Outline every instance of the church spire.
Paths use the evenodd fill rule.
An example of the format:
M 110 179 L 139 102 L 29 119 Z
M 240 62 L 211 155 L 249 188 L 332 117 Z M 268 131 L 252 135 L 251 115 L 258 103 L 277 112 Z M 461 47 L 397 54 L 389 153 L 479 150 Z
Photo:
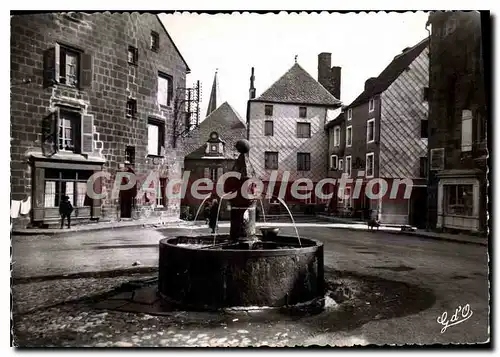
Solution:
M 208 117 L 216 108 L 217 110 L 217 102 L 218 88 L 217 73 L 218 69 L 216 69 L 213 83 L 209 101 L 207 112 L 206 116 Z

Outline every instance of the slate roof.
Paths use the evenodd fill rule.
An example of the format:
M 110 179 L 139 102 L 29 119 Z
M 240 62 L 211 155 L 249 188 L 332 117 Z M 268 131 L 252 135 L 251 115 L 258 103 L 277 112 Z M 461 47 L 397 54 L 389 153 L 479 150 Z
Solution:
M 317 105 L 328 105 L 337 106 L 342 102 L 336 98 L 306 71 L 299 64 L 295 63 L 289 70 L 256 99 L 250 101 L 258 101 L 282 103 L 306 104 Z
M 394 57 L 392 61 L 372 82 L 348 107 L 353 107 L 365 102 L 374 96 L 386 90 L 399 76 L 420 54 L 429 44 L 429 39 L 426 38 L 414 46 L 408 49 L 403 53 Z
M 246 139 L 247 132 L 245 123 L 241 117 L 229 103 L 225 102 L 202 121 L 196 129 L 192 130 L 184 140 L 184 147 L 186 154 L 185 159 L 198 159 L 205 156 L 206 143 L 210 138 L 211 132 L 217 132 L 220 138 L 225 144 L 224 158 L 229 159 L 234 159 L 239 155 L 234 146 L 239 139 Z

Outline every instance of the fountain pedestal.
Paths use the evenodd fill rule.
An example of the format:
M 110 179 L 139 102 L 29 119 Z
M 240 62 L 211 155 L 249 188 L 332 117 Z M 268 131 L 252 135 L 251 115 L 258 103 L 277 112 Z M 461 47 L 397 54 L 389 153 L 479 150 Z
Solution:
M 245 140 L 241 140 L 235 145 L 240 154 L 236 161 L 232 171 L 240 174 L 240 178 L 229 181 L 228 192 L 236 192 L 236 196 L 231 201 L 231 213 L 230 236 L 232 241 L 251 241 L 256 240 L 256 207 L 257 199 L 251 196 L 255 194 L 255 184 L 249 184 L 248 180 L 255 177 L 255 173 L 250 163 L 249 156 L 249 143 Z

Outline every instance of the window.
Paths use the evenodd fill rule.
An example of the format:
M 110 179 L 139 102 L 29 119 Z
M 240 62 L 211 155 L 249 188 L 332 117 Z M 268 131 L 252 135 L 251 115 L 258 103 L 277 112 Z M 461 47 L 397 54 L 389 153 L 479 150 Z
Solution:
M 428 161 L 427 157 L 420 157 L 419 173 L 419 177 L 427 177 L 428 167 Z
M 463 152 L 467 152 L 472 150 L 472 111 L 468 110 L 462 110 L 462 124 L 461 129 L 462 133 L 461 138 L 461 149 Z
M 166 206 L 167 199 L 166 198 L 166 194 L 167 178 L 162 177 L 160 178 L 159 179 L 157 192 L 156 199 L 156 205 L 161 207 Z
M 367 153 L 366 156 L 366 171 L 365 175 L 369 178 L 374 176 L 374 153 Z
M 352 109 L 348 109 L 347 112 L 347 120 L 351 120 L 352 118 Z
M 347 156 L 345 160 L 345 171 L 350 177 L 352 170 L 352 160 L 351 156 Z
M 445 149 L 443 148 L 435 148 L 430 150 L 430 170 L 434 170 L 438 171 L 444 169 L 445 159 Z
M 338 168 L 339 170 L 343 170 L 343 159 L 339 159 L 338 162 Z
M 311 167 L 310 153 L 297 153 L 297 170 L 300 171 L 310 171 Z
M 371 119 L 367 121 L 367 143 L 371 143 L 375 141 L 375 119 Z
M 217 183 L 218 178 L 217 176 L 218 170 L 217 168 L 211 168 L 210 171 L 210 177 L 211 181 L 215 183 L 216 181 Z
M 137 103 L 135 99 L 128 99 L 127 102 L 126 111 L 126 115 L 130 117 L 135 117 L 137 113 Z
M 168 75 L 163 73 L 158 73 L 158 92 L 157 96 L 159 106 L 170 106 L 172 98 L 173 92 L 173 82 L 172 77 Z
M 58 149 L 64 151 L 70 151 L 77 152 L 79 148 L 78 147 L 78 140 L 80 131 L 80 127 L 81 115 L 77 112 L 68 111 L 60 110 L 59 124 Z
M 264 130 L 265 132 L 265 136 L 273 136 L 274 134 L 274 128 L 273 121 L 270 120 L 266 120 L 265 122 L 265 126 Z
M 69 196 L 69 201 L 76 207 L 87 207 L 92 205 L 92 199 L 87 194 L 87 181 L 94 172 L 86 171 L 62 170 L 46 169 L 46 177 L 44 191 L 44 207 L 51 208 L 58 207 L 63 195 Z
M 218 145 L 216 144 L 211 144 L 210 147 L 210 152 L 213 153 L 218 153 Z
M 299 107 L 299 118 L 307 118 L 307 107 Z
M 374 101 L 373 97 L 372 99 L 369 100 L 369 112 L 373 112 L 375 108 Z
M 75 87 L 77 86 L 79 81 L 80 61 L 80 55 L 79 51 L 71 49 L 66 47 L 60 46 L 60 62 L 59 83 L 64 84 Z
M 148 121 L 148 155 L 158 156 L 162 155 L 162 149 L 164 149 L 165 136 L 165 127 L 164 123 L 160 120 L 150 119 Z
M 82 89 L 91 85 L 92 81 L 92 57 L 88 54 L 84 53 L 80 50 L 59 44 L 44 51 L 43 56 L 43 81 L 44 87 L 48 87 L 58 83 L 77 88 Z
M 428 102 L 429 100 L 429 87 L 424 87 L 423 90 L 423 100 L 424 102 Z
M 300 138 L 310 138 L 311 136 L 311 132 L 310 123 L 297 123 L 297 137 Z
M 273 114 L 273 106 L 271 105 L 265 105 L 265 116 L 272 116 Z
M 330 158 L 330 170 L 337 170 L 338 168 L 338 156 L 336 155 L 331 155 Z
M 346 145 L 347 147 L 351 147 L 352 145 L 352 126 L 348 126 L 346 129 Z
M 265 152 L 265 169 L 269 169 L 273 170 L 278 169 L 278 152 Z
M 473 212 L 473 185 L 444 185 L 445 209 L 445 213 L 447 214 L 465 216 L 472 216 Z
M 334 126 L 334 134 L 333 143 L 334 147 L 339 147 L 340 145 L 340 133 L 341 129 L 340 126 L 336 126 L 335 128 Z
M 133 46 L 129 46 L 128 49 L 128 63 L 130 64 L 137 65 L 138 63 L 138 50 L 137 48 Z
M 131 165 L 135 164 L 135 147 L 133 146 L 126 146 L 125 153 L 125 163 L 131 164 Z
M 158 51 L 159 47 L 159 35 L 157 32 L 153 31 L 151 31 L 150 46 L 152 51 Z
M 421 120 L 421 132 L 420 134 L 421 138 L 428 138 L 428 121 L 426 118 L 425 120 Z

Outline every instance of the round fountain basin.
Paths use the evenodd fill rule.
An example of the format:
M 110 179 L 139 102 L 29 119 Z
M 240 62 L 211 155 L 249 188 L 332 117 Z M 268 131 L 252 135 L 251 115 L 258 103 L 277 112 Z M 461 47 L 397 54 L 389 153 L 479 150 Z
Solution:
M 255 241 L 231 242 L 228 235 L 218 235 L 214 243 L 214 236 L 181 237 L 167 238 L 160 241 L 159 260 L 159 293 L 167 300 L 187 308 L 215 309 L 229 307 L 281 307 L 310 301 L 324 294 L 323 248 L 322 242 L 306 238 L 301 238 L 301 247 L 296 237 L 288 236 L 277 236 L 271 241 Z

